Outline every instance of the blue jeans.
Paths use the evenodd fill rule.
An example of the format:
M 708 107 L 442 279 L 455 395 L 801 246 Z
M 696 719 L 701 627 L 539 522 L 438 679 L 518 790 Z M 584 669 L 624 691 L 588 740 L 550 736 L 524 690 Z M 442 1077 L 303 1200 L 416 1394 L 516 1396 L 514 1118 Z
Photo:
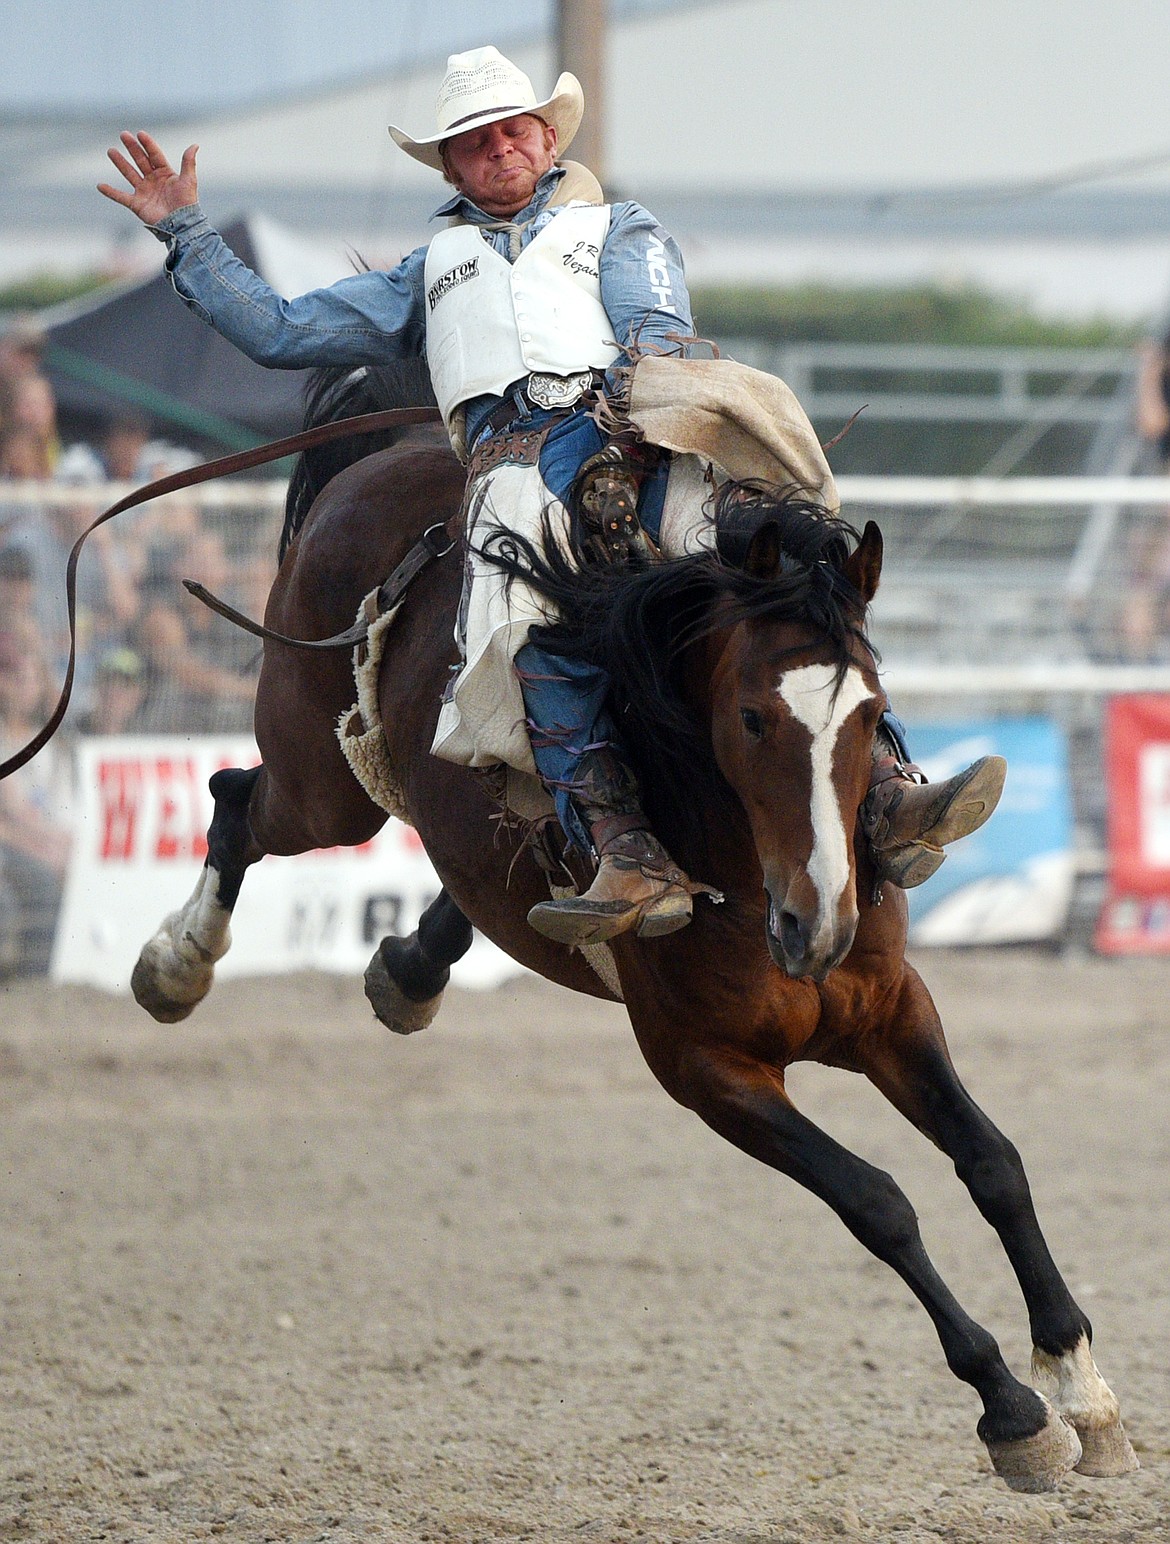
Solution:
M 568 838 L 583 851 L 589 851 L 589 838 L 571 800 L 580 757 L 587 751 L 615 743 L 615 727 L 607 706 L 610 683 L 608 674 L 599 667 L 554 652 L 538 643 L 527 643 L 517 652 L 515 663 L 522 690 L 534 758 L 541 777 L 553 797 L 560 822 Z M 566 504 L 573 483 L 584 461 L 601 449 L 606 442 L 594 421 L 586 413 L 577 413 L 555 426 L 545 441 L 539 462 L 542 480 L 556 498 Z M 655 540 L 660 530 L 669 464 L 665 457 L 641 486 L 638 508 L 642 525 Z M 544 415 L 532 414 L 532 421 L 538 425 Z
M 616 741 L 615 725 L 607 706 L 610 683 L 608 672 L 583 660 L 565 657 L 530 641 L 517 652 L 515 665 L 523 694 L 533 754 L 540 776 L 553 798 L 558 818 L 567 837 L 584 853 L 590 850 L 589 836 L 572 802 L 579 761 L 587 751 L 611 745 Z

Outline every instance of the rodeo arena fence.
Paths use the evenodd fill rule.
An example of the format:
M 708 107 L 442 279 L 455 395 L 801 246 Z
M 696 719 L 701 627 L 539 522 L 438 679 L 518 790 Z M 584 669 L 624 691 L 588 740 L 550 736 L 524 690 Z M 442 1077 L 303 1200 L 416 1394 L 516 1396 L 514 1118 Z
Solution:
M 926 773 L 938 778 L 982 753 L 1003 753 L 1010 772 L 1000 810 L 982 831 L 953 848 L 936 877 L 910 894 L 913 940 L 920 945 L 1029 944 L 1113 952 L 1170 952 L 1170 480 L 1158 477 L 942 478 L 840 476 L 843 511 L 855 527 L 875 519 L 886 537 L 885 568 L 871 623 L 887 691 Z M 31 971 L 124 991 L 141 943 L 194 888 L 212 808 L 206 780 L 220 766 L 256 764 L 250 717 L 260 658 L 258 641 L 209 612 L 180 587 L 191 576 L 250 615 L 260 617 L 275 568 L 285 485 L 278 481 L 211 484 L 122 515 L 90 539 L 79 565 L 79 667 L 73 704 L 59 737 L 0 789 L 0 975 Z M 223 970 L 238 974 L 308 968 L 359 972 L 385 932 L 409 932 L 439 886 L 414 833 L 394 822 L 363 848 L 264 861 L 249 874 Z M 75 536 L 126 487 L 0 484 L 0 756 L 7 755 L 43 722 L 60 686 L 67 644 L 63 596 L 64 559 Z M 494 985 L 517 967 L 480 939 L 456 973 L 464 984 Z

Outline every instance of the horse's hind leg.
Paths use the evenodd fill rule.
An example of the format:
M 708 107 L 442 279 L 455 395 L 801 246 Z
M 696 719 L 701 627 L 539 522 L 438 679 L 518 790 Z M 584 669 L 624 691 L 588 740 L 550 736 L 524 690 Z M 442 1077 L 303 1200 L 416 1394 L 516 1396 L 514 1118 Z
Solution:
M 1118 1401 L 1098 1371 L 1091 1353 L 1092 1327 L 1062 1279 L 1038 1224 L 1025 1172 L 1017 1150 L 972 1100 L 951 1063 L 937 1014 L 922 983 L 908 974 L 893 1036 L 867 1040 L 860 1055 L 865 1072 L 890 1101 L 949 1156 L 982 1215 L 996 1230 L 1020 1284 L 1028 1310 L 1033 1344 L 1033 1378 L 1063 1417 L 1075 1427 L 1084 1449 L 1077 1472 L 1096 1477 L 1115 1477 L 1140 1467 L 1121 1423 Z
M 249 803 L 263 768 L 225 770 L 215 773 L 208 783 L 216 804 L 208 835 L 208 855 L 193 894 L 182 908 L 169 915 L 144 947 L 132 973 L 131 986 L 135 999 L 158 1021 L 171 1024 L 188 1016 L 211 988 L 215 964 L 230 947 L 230 920 L 246 867 L 262 854 L 251 839 L 248 818 Z
M 415 932 L 406 940 L 391 936 L 383 939 L 365 974 L 365 992 L 378 1019 L 395 1033 L 409 1034 L 426 1027 L 434 1018 L 450 976 L 450 965 L 467 953 L 473 940 L 472 925 L 444 889 L 423 914 Z
M 1047 1491 L 1081 1459 L 1081 1445 L 1074 1431 L 1042 1396 L 1012 1376 L 993 1337 L 966 1314 L 937 1273 L 923 1246 L 912 1205 L 890 1176 L 849 1152 L 800 1114 L 789 1101 L 780 1072 L 737 1052 L 708 1049 L 691 1053 L 679 1097 L 735 1146 L 788 1175 L 825 1201 L 863 1245 L 897 1272 L 917 1296 L 935 1324 L 949 1368 L 979 1393 L 984 1409 L 977 1428 L 998 1473 L 1014 1490 Z

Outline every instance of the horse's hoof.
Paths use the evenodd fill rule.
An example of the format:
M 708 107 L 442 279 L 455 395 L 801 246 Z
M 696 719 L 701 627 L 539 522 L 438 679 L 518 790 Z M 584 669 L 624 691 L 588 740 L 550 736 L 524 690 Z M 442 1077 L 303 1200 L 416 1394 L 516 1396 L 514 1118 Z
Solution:
M 441 1003 L 449 970 L 444 972 L 444 983 L 435 994 L 417 1002 L 407 997 L 388 970 L 382 946 L 375 952 L 364 975 L 365 994 L 378 1020 L 395 1034 L 408 1035 L 426 1028 L 434 1019 Z
M 160 1023 L 177 1023 L 189 1016 L 197 1003 L 192 1002 L 184 1004 L 175 1002 L 159 989 L 157 978 L 151 967 L 140 957 L 134 968 L 131 978 L 131 990 L 136 1002 Z
M 1011 1489 L 1021 1492 L 1036 1493 L 1054 1490 L 1062 1477 L 1078 1465 L 1082 1457 L 1082 1444 L 1075 1430 L 1048 1405 L 1046 1424 L 1038 1432 L 1025 1438 L 1007 1441 L 987 1441 L 986 1445 L 995 1471 Z
M 1038 1389 L 1076 1430 L 1082 1444 L 1083 1454 L 1076 1467 L 1078 1473 L 1086 1476 L 1112 1478 L 1133 1472 L 1140 1467 L 1122 1425 L 1118 1400 L 1100 1374 L 1093 1359 L 1087 1335 L 1083 1335 L 1071 1350 L 1058 1357 L 1034 1347 L 1032 1359 L 1033 1379 Z
M 1116 1478 L 1135 1472 L 1141 1465 L 1119 1420 L 1112 1427 L 1080 1429 L 1078 1434 L 1083 1450 L 1081 1459 L 1075 1466 L 1076 1472 L 1082 1476 L 1101 1478 Z
M 160 1023 L 175 1023 L 187 1018 L 210 990 L 214 973 L 214 961 L 184 958 L 177 953 L 174 938 L 165 925 L 143 948 L 131 975 L 131 990 L 137 1003 Z

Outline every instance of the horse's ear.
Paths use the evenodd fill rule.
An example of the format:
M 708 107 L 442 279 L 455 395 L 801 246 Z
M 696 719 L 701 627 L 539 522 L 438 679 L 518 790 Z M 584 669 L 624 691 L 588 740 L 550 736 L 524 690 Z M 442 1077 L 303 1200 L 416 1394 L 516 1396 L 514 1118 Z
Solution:
M 751 577 L 761 580 L 774 580 L 779 573 L 781 562 L 781 551 L 779 523 L 773 519 L 762 523 L 752 536 L 743 564 L 744 571 Z
M 871 602 L 877 590 L 882 566 L 883 540 L 879 527 L 872 521 L 867 521 L 857 547 L 843 565 L 842 572 L 867 605 Z

